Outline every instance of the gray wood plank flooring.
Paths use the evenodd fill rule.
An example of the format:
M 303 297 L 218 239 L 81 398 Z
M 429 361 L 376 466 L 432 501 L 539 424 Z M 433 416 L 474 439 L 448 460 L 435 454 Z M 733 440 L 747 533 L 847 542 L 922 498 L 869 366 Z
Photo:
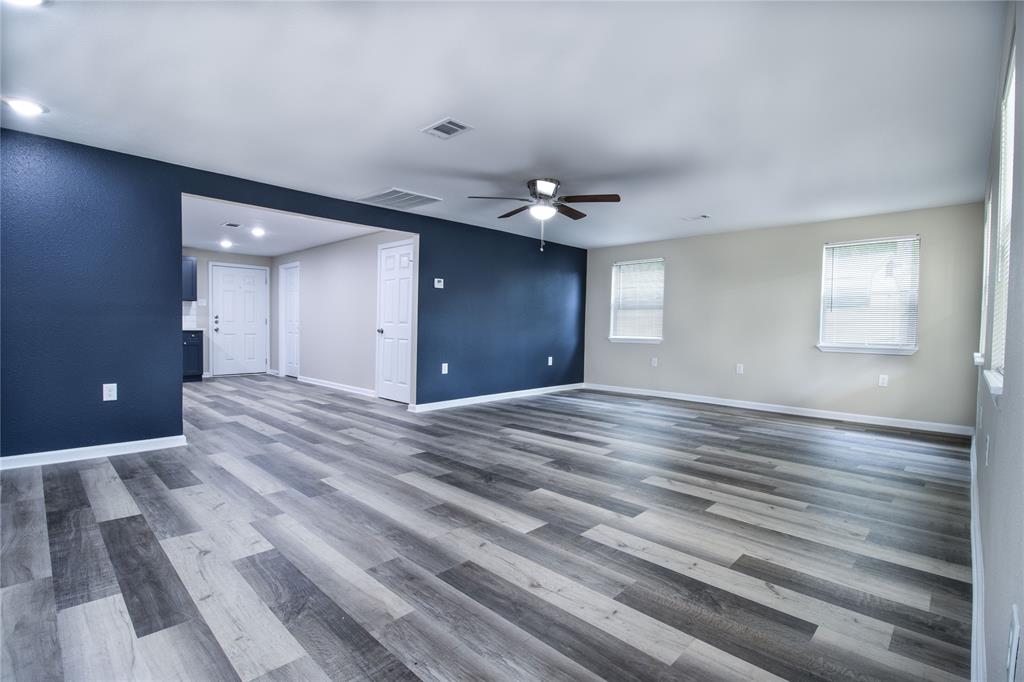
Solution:
M 400 405 L 267 376 L 251 375 L 184 385 L 185 448 L 0 473 L 0 582 L 3 680 L 756 680 L 956 680 L 969 678 L 970 640 L 969 444 L 965 439 L 584 390 L 416 415 Z

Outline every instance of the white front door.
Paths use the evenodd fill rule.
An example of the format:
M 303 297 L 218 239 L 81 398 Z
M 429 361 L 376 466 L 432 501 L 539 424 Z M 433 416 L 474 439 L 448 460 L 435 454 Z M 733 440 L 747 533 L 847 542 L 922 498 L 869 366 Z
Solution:
M 268 330 L 268 268 L 212 264 L 210 271 L 210 335 L 212 374 L 219 375 L 267 372 L 268 356 L 267 342 Z
M 414 246 L 413 242 L 404 242 L 393 245 L 381 245 L 378 254 L 378 310 L 376 388 L 380 397 L 409 404 L 411 396 L 412 330 L 414 285 L 415 281 Z
M 282 356 L 279 360 L 281 369 L 286 376 L 299 377 L 300 327 L 299 319 L 300 299 L 300 267 L 298 263 L 285 265 L 280 268 L 281 286 L 280 294 L 281 298 L 281 328 Z

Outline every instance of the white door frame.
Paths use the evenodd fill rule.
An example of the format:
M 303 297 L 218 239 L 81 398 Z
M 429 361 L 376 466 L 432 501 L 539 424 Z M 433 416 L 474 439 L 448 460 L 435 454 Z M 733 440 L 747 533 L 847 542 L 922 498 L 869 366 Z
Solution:
M 208 265 L 207 282 L 209 304 L 208 309 L 208 322 L 210 370 L 211 376 L 217 376 L 213 343 L 214 325 L 213 320 L 215 307 L 213 303 L 214 299 L 213 270 L 214 266 L 220 266 L 258 270 L 263 270 L 266 276 L 265 281 L 266 292 L 265 299 L 265 372 L 269 371 L 270 335 L 270 326 L 269 322 L 270 312 L 270 268 L 266 266 L 259 266 L 240 263 L 222 262 L 211 260 Z
M 416 382 L 418 331 L 418 280 L 419 270 L 418 266 L 419 236 L 415 235 L 408 238 L 390 242 L 378 244 L 377 249 L 377 264 L 375 277 L 376 299 L 376 328 L 380 328 L 381 324 L 380 315 L 380 292 L 379 288 L 381 251 L 387 248 L 409 245 L 413 245 L 413 257 L 412 262 L 413 268 L 411 300 L 410 376 L 410 405 L 416 405 Z M 381 348 L 380 340 L 375 338 L 374 394 L 379 397 L 379 367 Z M 379 335 L 374 331 L 375 337 Z
M 287 318 L 285 311 L 285 282 L 284 269 L 295 268 L 299 274 L 300 298 L 301 296 L 301 264 L 298 260 L 278 266 L 278 300 L 279 306 L 278 337 L 277 370 L 279 376 L 286 376 L 285 370 L 287 365 L 286 358 L 286 335 L 285 322 Z M 301 351 L 297 363 L 301 369 Z M 298 376 L 301 371 L 295 372 Z M 301 312 L 301 299 L 299 304 Z

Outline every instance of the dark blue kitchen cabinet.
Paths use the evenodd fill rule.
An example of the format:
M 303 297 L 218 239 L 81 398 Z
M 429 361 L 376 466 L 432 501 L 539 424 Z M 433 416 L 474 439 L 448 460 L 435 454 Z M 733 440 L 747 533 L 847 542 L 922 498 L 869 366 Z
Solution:
M 197 261 L 196 257 L 188 256 L 182 256 L 182 301 L 193 301 L 197 300 Z
M 183 330 L 183 381 L 202 381 L 203 369 L 203 332 L 200 330 Z

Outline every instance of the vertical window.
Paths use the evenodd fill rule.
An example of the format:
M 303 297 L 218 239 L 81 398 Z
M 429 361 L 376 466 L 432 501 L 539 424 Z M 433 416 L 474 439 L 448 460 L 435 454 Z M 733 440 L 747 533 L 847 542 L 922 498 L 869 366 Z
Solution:
M 828 244 L 824 246 L 819 349 L 826 351 L 869 352 L 901 354 L 911 354 L 917 350 L 917 334 L 920 238 L 908 237 Z
M 1013 180 L 1013 150 L 1014 146 L 1015 86 L 1014 50 L 1011 55 L 1006 85 L 1001 107 L 1001 124 L 998 199 L 998 218 L 995 260 L 996 271 L 993 295 L 993 319 L 991 368 L 999 372 L 1004 372 L 1005 356 L 1005 347 L 1010 250 Z
M 663 323 L 664 273 L 665 266 L 663 258 L 646 260 L 615 263 L 612 268 L 611 318 L 610 341 L 658 342 L 662 340 Z
M 992 231 L 992 196 L 990 190 L 986 197 L 984 215 L 983 259 L 981 315 L 978 352 L 984 354 L 986 350 L 989 301 L 989 278 L 991 270 L 990 257 L 990 243 Z

